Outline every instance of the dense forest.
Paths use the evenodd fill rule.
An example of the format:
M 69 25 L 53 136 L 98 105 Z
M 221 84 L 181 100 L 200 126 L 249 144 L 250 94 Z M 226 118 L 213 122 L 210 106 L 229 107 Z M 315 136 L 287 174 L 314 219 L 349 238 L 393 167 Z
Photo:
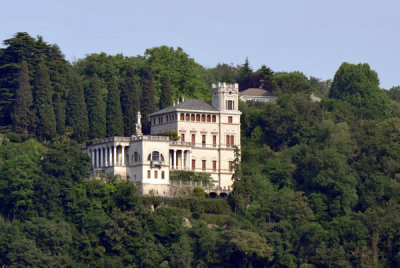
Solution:
M 400 87 L 384 90 L 380 88 L 378 74 L 367 64 L 343 63 L 331 80 L 323 81 L 314 77 L 308 78 L 299 72 L 274 72 L 265 65 L 254 72 L 247 60 L 240 66 L 220 64 L 213 68 L 204 68 L 188 56 L 181 48 L 159 47 L 148 49 L 143 56 L 129 57 L 121 55 L 92 54 L 73 63 L 66 61 L 57 45 L 49 45 L 40 37 L 34 38 L 25 33 L 19 33 L 6 41 L 0 51 L 0 187 L 0 265 L 6 267 L 258 267 L 400 267 Z M 261 86 L 278 96 L 276 103 L 240 103 L 242 130 L 242 147 L 234 164 L 233 193 L 227 198 L 209 198 L 195 194 L 189 198 L 164 199 L 138 195 L 133 184 L 112 178 L 101 180 L 87 180 L 89 157 L 80 151 L 80 143 L 112 135 L 132 135 L 136 111 L 145 115 L 171 104 L 178 97 L 210 99 L 209 86 L 217 81 L 238 82 L 241 90 Z M 313 102 L 310 97 L 311 92 L 322 98 L 321 102 Z

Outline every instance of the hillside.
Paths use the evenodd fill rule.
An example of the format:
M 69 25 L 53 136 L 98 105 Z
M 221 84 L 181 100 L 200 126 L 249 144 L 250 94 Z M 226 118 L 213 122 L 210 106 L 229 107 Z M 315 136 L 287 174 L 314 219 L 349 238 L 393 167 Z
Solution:
M 253 72 L 246 63 L 238 68 L 222 64 L 212 69 L 205 69 L 195 63 L 181 49 L 154 48 L 144 55 L 132 58 L 117 55 L 93 54 L 73 64 L 66 62 L 57 47 L 23 35 L 17 35 L 0 54 L 1 92 L 10 99 L 1 98 L 2 131 L 0 143 L 0 266 L 13 267 L 29 266 L 40 267 L 330 267 L 400 267 L 400 109 L 398 87 L 387 92 L 380 89 L 378 75 L 366 64 L 343 63 L 331 81 L 319 81 L 313 77 L 309 79 L 298 73 L 274 73 L 264 69 L 264 86 L 279 96 L 276 103 L 240 103 L 242 141 L 241 162 L 235 162 L 234 189 L 229 198 L 219 199 L 196 197 L 181 199 L 163 199 L 138 195 L 133 184 L 113 178 L 87 180 L 89 157 L 81 152 L 79 143 L 107 135 L 107 99 L 111 102 L 116 85 L 122 93 L 126 88 L 126 100 L 138 101 L 137 89 L 152 88 L 155 92 L 153 108 L 168 82 L 158 83 L 146 64 L 152 63 L 151 71 L 168 66 L 156 55 L 165 50 L 183 57 L 197 72 L 192 81 L 205 86 L 211 81 L 222 78 L 254 87 L 262 71 Z M 201 86 L 179 85 L 178 78 L 169 70 L 170 89 L 176 96 L 208 97 Z M 55 127 L 40 123 L 39 111 L 35 106 L 39 102 L 53 106 Z M 17 41 L 39 50 L 37 58 L 13 57 L 22 51 Z M 105 115 L 98 125 L 90 125 L 90 108 Z M 322 102 L 311 102 L 310 92 L 322 97 Z M 81 116 L 72 111 L 82 110 L 85 105 L 88 112 Z M 26 109 L 15 109 L 16 103 L 26 108 L 26 103 L 33 103 Z M 22 118 L 30 118 L 30 112 L 38 117 L 32 122 Z M 15 114 L 7 118 L 6 109 Z M 32 94 L 10 94 L 14 91 Z M 130 113 L 125 109 L 121 117 Z M 86 121 L 87 132 L 82 131 Z M 121 124 L 127 130 L 122 117 Z

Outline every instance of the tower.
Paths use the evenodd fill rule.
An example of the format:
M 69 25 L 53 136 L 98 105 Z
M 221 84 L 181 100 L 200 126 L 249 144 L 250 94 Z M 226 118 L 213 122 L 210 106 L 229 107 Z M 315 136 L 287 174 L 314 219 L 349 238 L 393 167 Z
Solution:
M 219 82 L 216 86 L 216 84 L 212 84 L 212 105 L 221 111 L 238 111 L 238 103 L 239 87 L 237 83 L 232 84 L 222 83 Z

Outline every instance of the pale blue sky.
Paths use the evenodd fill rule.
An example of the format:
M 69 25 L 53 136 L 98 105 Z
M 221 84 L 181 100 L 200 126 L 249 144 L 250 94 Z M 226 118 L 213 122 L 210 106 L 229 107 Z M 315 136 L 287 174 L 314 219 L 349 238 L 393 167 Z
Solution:
M 0 40 L 11 38 L 17 32 L 24 31 L 33 36 L 41 35 L 47 43 L 57 43 L 68 60 L 73 61 L 83 57 L 87 54 L 105 52 L 109 54 L 122 53 L 127 56 L 143 55 L 146 48 L 163 45 L 181 47 L 197 62 L 206 67 L 214 67 L 217 63 L 242 64 L 247 56 L 253 69 L 258 69 L 263 63 L 275 71 L 300 71 L 305 74 L 325 79 L 332 79 L 337 69 L 343 61 L 354 63 L 365 62 L 378 72 L 382 87 L 387 88 L 400 85 L 400 0 L 338 0 L 334 1 L 316 0 L 248 0 L 244 1 L 230 0 L 185 0 L 145 1 L 99 0 L 95 1 L 81 0 L 10 0 L 1 2 L 0 17 Z

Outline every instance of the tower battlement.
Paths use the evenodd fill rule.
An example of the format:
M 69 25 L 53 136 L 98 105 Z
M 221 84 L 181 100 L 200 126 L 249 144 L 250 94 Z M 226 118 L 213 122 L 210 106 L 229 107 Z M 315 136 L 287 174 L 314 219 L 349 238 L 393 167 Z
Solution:
M 223 83 L 219 82 L 216 84 L 212 83 L 212 90 L 221 88 L 224 89 L 232 89 L 239 90 L 239 85 L 236 83 L 231 84 L 229 83 L 221 82 Z

